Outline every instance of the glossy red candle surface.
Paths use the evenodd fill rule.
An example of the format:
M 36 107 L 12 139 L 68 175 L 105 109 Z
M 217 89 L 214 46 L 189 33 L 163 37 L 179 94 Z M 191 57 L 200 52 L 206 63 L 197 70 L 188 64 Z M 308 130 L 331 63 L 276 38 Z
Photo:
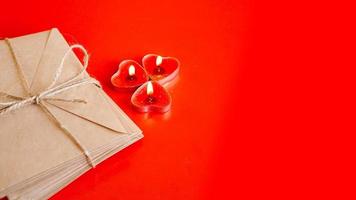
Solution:
M 117 72 L 111 77 L 111 81 L 114 86 L 120 89 L 134 89 L 138 87 L 144 83 L 148 81 L 148 77 L 145 71 L 141 65 L 135 61 L 133 60 L 124 60 L 119 64 L 119 68 Z M 134 74 L 130 76 L 129 72 L 130 66 L 134 66 Z
M 160 83 L 150 81 L 146 83 L 137 89 L 134 93 L 131 98 L 131 102 L 133 106 L 137 111 L 142 112 L 154 112 L 163 113 L 169 111 L 171 107 L 171 98 L 169 94 L 166 89 L 159 84 Z M 149 93 L 148 86 L 151 82 L 152 86 L 152 90 L 150 95 Z
M 143 66 L 147 72 L 149 77 L 153 80 L 158 82 L 161 84 L 165 84 L 171 81 L 172 80 L 178 75 L 180 63 L 177 58 L 169 57 L 162 57 L 162 61 L 158 66 L 156 62 L 159 55 L 153 54 L 148 54 L 143 57 L 142 62 Z

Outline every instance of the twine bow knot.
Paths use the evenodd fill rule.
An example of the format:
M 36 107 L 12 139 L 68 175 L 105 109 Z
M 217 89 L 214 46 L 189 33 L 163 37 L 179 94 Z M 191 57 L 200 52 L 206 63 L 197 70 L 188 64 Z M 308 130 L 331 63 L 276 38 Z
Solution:
M 79 103 L 86 103 L 86 101 L 81 99 L 65 99 L 52 97 L 55 95 L 80 86 L 87 84 L 93 84 L 100 87 L 99 82 L 93 78 L 85 76 L 83 78 L 79 77 L 85 72 L 88 65 L 89 56 L 85 48 L 79 44 L 73 45 L 68 49 L 64 55 L 51 83 L 45 90 L 36 95 L 31 94 L 28 84 L 26 80 L 23 72 L 16 58 L 15 53 L 12 47 L 9 39 L 5 39 L 9 47 L 15 62 L 19 76 L 21 80 L 22 84 L 28 95 L 28 97 L 20 97 L 8 94 L 0 91 L 0 95 L 13 99 L 13 101 L 4 102 L 0 102 L 0 115 L 3 115 L 7 113 L 27 106 L 33 104 L 39 105 L 42 109 L 57 126 L 65 132 L 82 151 L 86 157 L 89 163 L 93 167 L 95 167 L 94 163 L 93 163 L 88 151 L 84 147 L 75 136 L 68 131 L 63 125 L 50 111 L 41 101 L 48 101 L 46 100 L 57 101 Z M 57 85 L 59 78 L 62 73 L 63 66 L 66 59 L 70 52 L 75 48 L 80 49 L 84 54 L 83 63 L 83 67 L 80 72 L 73 77 L 66 81 L 62 83 Z

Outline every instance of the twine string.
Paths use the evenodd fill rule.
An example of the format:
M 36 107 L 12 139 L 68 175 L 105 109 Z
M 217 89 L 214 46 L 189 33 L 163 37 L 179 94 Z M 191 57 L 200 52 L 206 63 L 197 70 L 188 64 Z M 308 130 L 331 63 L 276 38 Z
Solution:
M 95 165 L 90 156 L 89 152 L 80 142 L 55 116 L 43 103 L 43 101 L 56 101 L 76 103 L 86 103 L 86 101 L 81 99 L 64 99 L 52 97 L 55 95 L 80 86 L 88 84 L 93 84 L 99 87 L 101 86 L 98 81 L 90 77 L 79 78 L 87 70 L 88 64 L 89 56 L 85 48 L 81 45 L 77 44 L 73 45 L 67 50 L 62 59 L 51 82 L 48 87 L 37 95 L 32 95 L 27 81 L 25 77 L 19 62 L 18 61 L 14 50 L 9 39 L 5 38 L 5 40 L 10 50 L 11 55 L 14 60 L 19 77 L 22 85 L 26 92 L 29 97 L 20 97 L 8 94 L 0 91 L 0 96 L 4 96 L 13 100 L 5 102 L 0 102 L 0 116 L 5 114 L 25 107 L 34 104 L 39 105 L 49 118 L 52 121 L 63 131 L 84 154 L 90 166 L 94 168 Z M 61 75 L 63 70 L 64 64 L 68 56 L 73 49 L 78 49 L 82 51 L 84 55 L 83 60 L 83 67 L 79 73 L 72 77 L 68 80 L 60 84 L 56 85 Z

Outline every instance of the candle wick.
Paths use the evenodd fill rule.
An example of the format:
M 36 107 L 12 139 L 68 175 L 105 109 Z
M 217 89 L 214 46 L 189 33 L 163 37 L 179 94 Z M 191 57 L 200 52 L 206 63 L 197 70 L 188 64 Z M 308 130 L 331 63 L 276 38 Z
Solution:
M 127 78 L 127 80 L 132 81 L 136 80 L 136 76 L 134 75 L 128 75 Z
M 164 68 L 163 68 L 159 65 L 158 64 L 154 71 L 156 74 L 163 74 L 165 72 Z
M 152 95 L 148 95 L 147 99 L 146 100 L 147 103 L 151 104 L 155 102 L 156 100 Z

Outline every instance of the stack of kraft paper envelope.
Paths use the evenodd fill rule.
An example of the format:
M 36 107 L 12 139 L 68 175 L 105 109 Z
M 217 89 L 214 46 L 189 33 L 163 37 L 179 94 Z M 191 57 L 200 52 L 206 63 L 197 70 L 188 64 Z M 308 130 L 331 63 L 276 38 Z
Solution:
M 54 95 L 47 99 L 43 98 L 39 104 L 38 100 L 22 107 L 0 115 L 0 198 L 5 197 L 9 199 L 47 199 L 91 168 L 122 149 L 142 138 L 142 132 L 106 94 L 97 84 L 83 84 Z M 28 98 L 32 95 L 41 94 L 51 83 L 58 67 L 61 63 L 66 52 L 70 52 L 64 62 L 62 71 L 56 83 L 58 85 L 77 75 L 83 69 L 83 65 L 72 51 L 62 35 L 56 28 L 52 30 L 0 41 L 0 102 L 19 101 Z M 24 88 L 20 73 L 29 86 L 30 96 Z M 84 102 L 61 101 L 57 99 L 80 99 Z M 80 78 L 90 78 L 85 71 Z M 75 144 L 74 137 L 80 144 Z

